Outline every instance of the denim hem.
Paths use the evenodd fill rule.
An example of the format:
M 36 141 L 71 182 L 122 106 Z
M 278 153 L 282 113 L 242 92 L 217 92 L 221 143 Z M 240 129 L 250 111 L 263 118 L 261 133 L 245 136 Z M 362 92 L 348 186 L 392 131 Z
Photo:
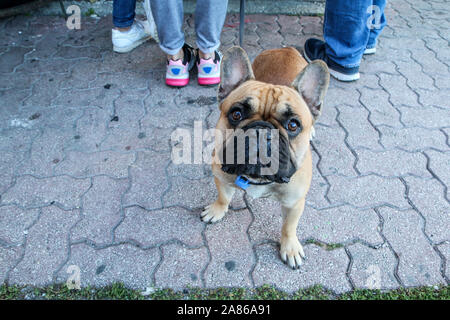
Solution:
M 113 21 L 114 27 L 121 28 L 126 28 L 132 26 L 133 22 L 134 22 L 134 18 L 129 21 L 123 22 L 118 22 L 114 20 Z
M 332 61 L 334 63 L 344 68 L 352 68 L 359 67 L 360 65 L 360 61 L 359 63 L 349 64 L 342 64 L 337 62 L 333 59 L 328 56 L 327 55 L 327 59 Z
M 182 48 L 184 44 L 184 41 L 183 44 L 177 49 L 170 49 L 165 47 L 161 44 L 159 44 L 159 46 L 163 52 L 164 52 L 168 55 L 174 55 L 178 53 Z
M 220 46 L 220 43 L 219 43 L 212 47 L 208 47 L 206 48 L 203 46 L 197 41 L 196 40 L 196 44 L 200 51 L 201 51 L 206 54 L 212 53 L 217 50 Z

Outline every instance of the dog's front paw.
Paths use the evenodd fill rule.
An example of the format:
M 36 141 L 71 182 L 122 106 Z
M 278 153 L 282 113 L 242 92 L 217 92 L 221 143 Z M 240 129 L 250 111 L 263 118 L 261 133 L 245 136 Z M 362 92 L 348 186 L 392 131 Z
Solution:
M 208 206 L 207 206 L 201 214 L 202 220 L 205 222 L 212 222 L 210 223 L 216 222 L 222 219 L 227 211 L 228 207 L 221 205 L 216 202 L 215 202 Z
M 302 260 L 305 256 L 302 246 L 295 235 L 294 237 L 286 237 L 281 239 L 281 244 L 280 251 L 281 259 L 286 263 L 293 269 L 299 268 L 302 263 Z

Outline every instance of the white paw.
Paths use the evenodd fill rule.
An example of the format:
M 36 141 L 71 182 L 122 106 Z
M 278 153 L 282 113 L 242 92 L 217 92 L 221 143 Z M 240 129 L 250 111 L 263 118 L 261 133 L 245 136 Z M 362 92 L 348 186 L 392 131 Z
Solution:
M 213 223 L 218 221 L 222 219 L 227 211 L 227 208 L 214 202 L 210 205 L 206 207 L 202 213 L 201 212 L 202 221 L 207 222 Z
M 302 260 L 305 256 L 302 246 L 296 237 L 290 237 L 288 238 L 281 238 L 281 244 L 280 251 L 281 259 L 286 263 L 293 269 L 299 268 L 302 263 Z

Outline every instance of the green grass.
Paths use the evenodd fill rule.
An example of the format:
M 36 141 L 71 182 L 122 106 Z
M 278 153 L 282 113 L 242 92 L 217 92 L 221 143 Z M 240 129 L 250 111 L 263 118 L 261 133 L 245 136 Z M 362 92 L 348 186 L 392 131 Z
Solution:
M 301 289 L 291 295 L 268 285 L 263 286 L 255 289 L 233 288 L 202 289 L 196 288 L 189 288 L 178 292 L 171 289 L 157 289 L 147 296 L 143 296 L 140 291 L 129 289 L 119 282 L 110 286 L 95 288 L 86 287 L 79 290 L 70 290 L 64 285 L 54 285 L 40 288 L 25 286 L 9 286 L 4 284 L 0 286 L 0 300 L 16 300 L 25 299 L 48 300 L 96 300 L 100 299 L 129 300 L 179 300 L 183 299 L 198 300 L 240 300 L 244 299 L 267 300 L 326 300 L 330 299 L 347 300 L 450 300 L 450 286 L 441 286 L 436 289 L 432 287 L 421 287 L 386 291 L 358 289 L 341 295 L 336 295 L 320 286 L 314 286 L 307 289 Z
M 93 8 L 89 8 L 85 13 L 85 16 L 89 17 L 90 16 L 96 14 L 94 9 Z

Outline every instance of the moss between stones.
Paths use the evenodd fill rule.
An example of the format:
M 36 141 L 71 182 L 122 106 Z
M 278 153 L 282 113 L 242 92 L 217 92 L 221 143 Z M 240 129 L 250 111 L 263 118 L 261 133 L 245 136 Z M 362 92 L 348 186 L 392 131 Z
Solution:
M 64 285 L 53 285 L 44 287 L 10 286 L 4 284 L 0 286 L 0 300 L 16 300 L 25 299 L 48 300 L 96 300 L 107 299 L 130 300 L 179 300 L 183 299 L 198 300 L 240 300 L 244 299 L 265 300 L 380 300 L 450 300 L 450 286 L 405 288 L 387 291 L 359 289 L 343 294 L 337 295 L 319 286 L 314 286 L 307 289 L 301 289 L 291 295 L 268 285 L 254 289 L 232 288 L 203 289 L 197 288 L 188 288 L 182 291 L 175 291 L 171 289 L 158 289 L 145 296 L 139 291 L 127 288 L 119 282 L 109 286 L 98 288 L 85 287 L 80 290 L 70 290 Z

